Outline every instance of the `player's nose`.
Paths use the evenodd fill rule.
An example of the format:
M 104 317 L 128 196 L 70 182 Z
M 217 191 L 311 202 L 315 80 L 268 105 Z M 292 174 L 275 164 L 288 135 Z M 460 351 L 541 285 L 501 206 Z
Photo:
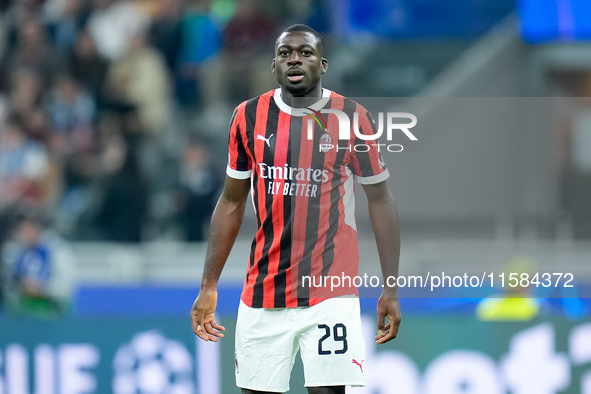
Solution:
M 288 62 L 289 65 L 302 64 L 301 59 L 298 52 L 297 51 L 293 51 Z

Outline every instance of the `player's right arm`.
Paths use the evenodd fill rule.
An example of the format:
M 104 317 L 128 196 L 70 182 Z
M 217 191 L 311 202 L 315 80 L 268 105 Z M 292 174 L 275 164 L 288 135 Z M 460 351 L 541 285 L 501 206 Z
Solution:
M 240 228 L 250 187 L 250 179 L 236 179 L 227 175 L 223 191 L 214 210 L 210 225 L 208 242 L 204 270 L 199 294 L 193 305 L 191 312 L 191 318 L 193 330 L 197 336 L 206 341 L 212 340 L 217 342 L 217 338 L 224 336 L 222 332 L 226 329 L 215 322 L 214 315 L 217 303 L 217 284 L 223 268 L 229 255 Z

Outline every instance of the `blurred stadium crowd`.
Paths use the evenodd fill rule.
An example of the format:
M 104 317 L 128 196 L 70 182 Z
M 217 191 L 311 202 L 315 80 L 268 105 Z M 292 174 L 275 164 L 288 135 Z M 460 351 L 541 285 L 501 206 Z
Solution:
M 275 2 L 219 0 L 5 0 L 1 2 L 0 54 L 0 211 L 4 237 L 18 213 L 37 207 L 50 214 L 54 227 L 68 239 L 136 242 L 157 237 L 171 228 L 176 228 L 176 237 L 190 241 L 203 239 L 203 224 L 211 210 L 220 185 L 220 173 L 212 169 L 213 146 L 224 143 L 229 114 L 228 106 L 274 86 L 269 74 L 272 43 L 280 27 L 297 20 L 306 21 L 324 33 L 321 1 L 297 1 Z M 202 122 L 202 113 L 211 113 L 223 107 L 220 132 Z M 259 56 L 261 46 L 267 56 Z
M 166 237 L 188 241 L 201 241 L 222 180 L 225 155 L 216 154 L 216 146 L 224 148 L 231 109 L 239 101 L 273 86 L 269 74 L 272 43 L 280 27 L 293 22 L 279 15 L 290 15 L 325 30 L 313 20 L 323 9 L 320 1 L 263 2 L 256 0 L 0 0 L 0 208 L 0 288 L 6 309 L 36 311 L 46 317 L 66 311 L 75 279 L 75 259 L 64 240 L 135 243 Z M 208 121 L 220 113 L 218 123 Z M 266 57 L 259 55 L 264 45 Z

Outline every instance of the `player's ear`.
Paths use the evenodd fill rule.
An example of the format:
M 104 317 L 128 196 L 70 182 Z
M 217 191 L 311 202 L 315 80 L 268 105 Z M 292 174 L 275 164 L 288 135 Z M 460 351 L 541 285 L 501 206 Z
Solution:
M 321 73 L 323 74 L 327 71 L 328 67 L 328 63 L 327 59 L 323 57 L 321 60 Z
M 272 65 L 272 73 L 275 74 L 276 72 L 276 70 L 275 59 L 273 59 L 272 63 L 271 67 Z

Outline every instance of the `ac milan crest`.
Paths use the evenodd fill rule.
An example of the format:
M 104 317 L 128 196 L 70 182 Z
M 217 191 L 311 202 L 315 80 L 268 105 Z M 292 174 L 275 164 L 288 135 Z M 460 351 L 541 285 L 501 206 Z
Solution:
M 333 143 L 332 138 L 329 133 L 326 130 L 325 132 L 320 138 L 320 150 L 323 154 L 327 152 L 334 147 L 332 143 Z

